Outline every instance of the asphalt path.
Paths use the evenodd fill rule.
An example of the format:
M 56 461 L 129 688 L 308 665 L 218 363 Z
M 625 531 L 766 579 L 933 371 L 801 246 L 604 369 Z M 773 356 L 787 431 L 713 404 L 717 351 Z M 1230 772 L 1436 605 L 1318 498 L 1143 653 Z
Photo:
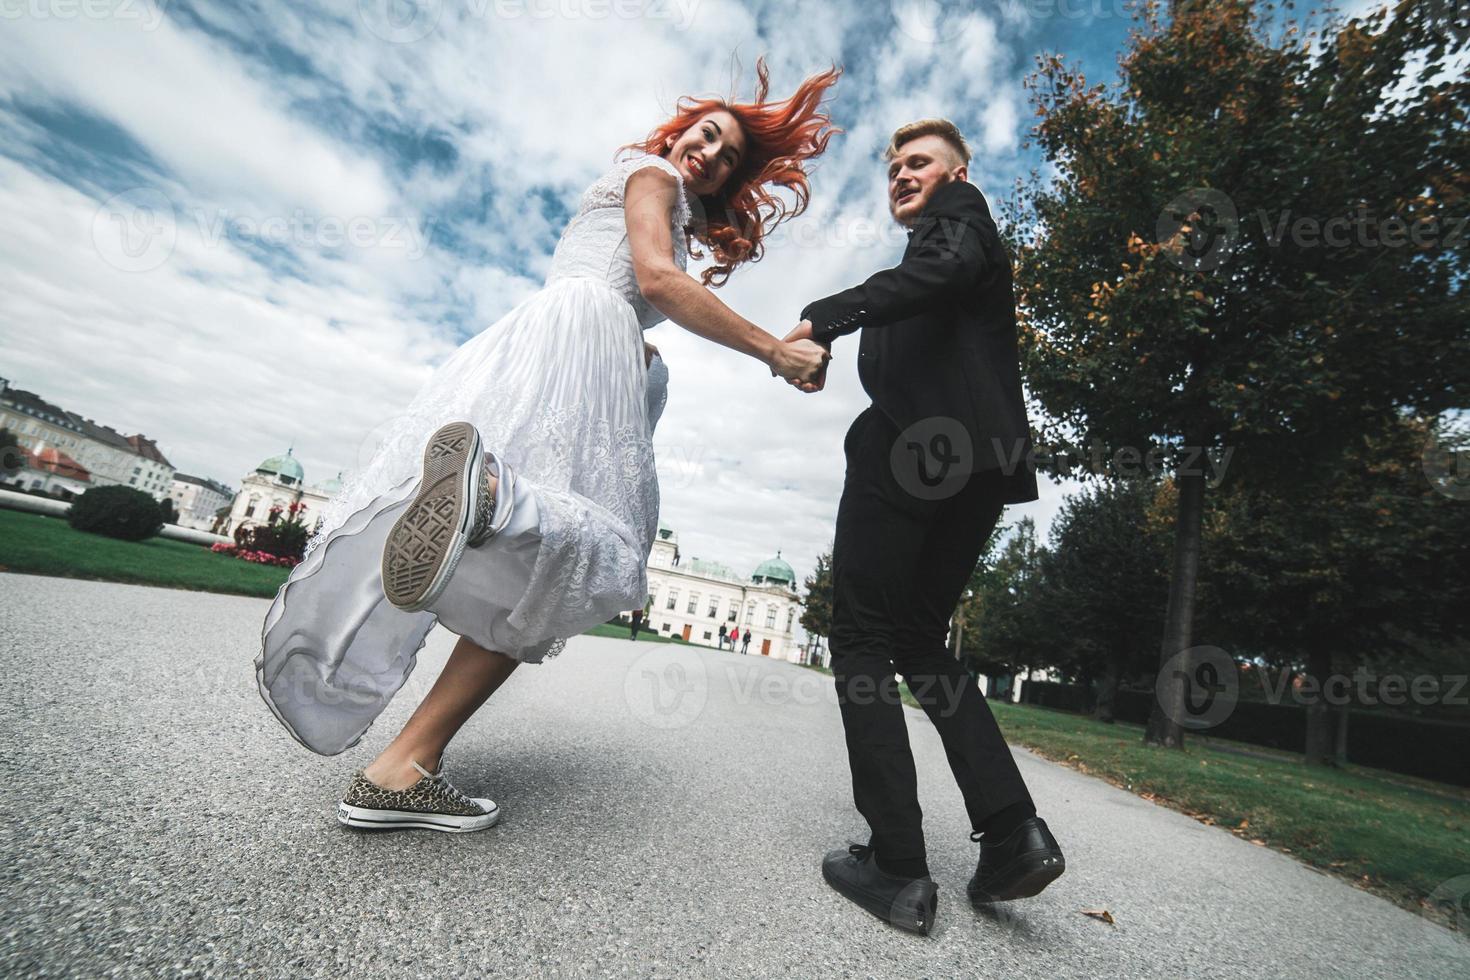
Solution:
M 852 803 L 840 722 L 828 677 L 780 661 L 662 644 L 581 637 L 553 662 L 520 669 L 449 747 L 447 772 L 463 790 L 501 803 L 503 823 L 483 833 L 360 832 L 338 826 L 333 809 L 348 781 L 395 733 L 440 670 L 454 637 L 436 629 L 407 685 L 359 746 L 335 758 L 316 757 L 292 741 L 256 694 L 253 670 L 265 600 L 0 573 L 0 634 L 5 672 L 0 974 L 7 976 L 601 976 L 1186 977 L 1470 977 L 1470 942 L 1410 913 L 1278 854 L 1018 749 L 1020 769 L 1067 853 L 1068 873 L 1038 898 L 988 912 L 971 909 L 963 893 L 977 853 L 938 739 L 921 713 L 909 712 L 933 872 L 941 887 L 937 931 L 926 939 L 888 927 L 828 889 L 819 872 L 824 851 L 867 836 Z M 1107 909 L 1113 925 L 1082 912 Z

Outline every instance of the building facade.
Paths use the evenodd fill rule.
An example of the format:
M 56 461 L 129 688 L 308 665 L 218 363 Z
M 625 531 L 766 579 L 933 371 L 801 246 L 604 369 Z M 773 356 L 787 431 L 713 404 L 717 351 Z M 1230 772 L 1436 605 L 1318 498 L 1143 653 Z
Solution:
M 0 427 L 11 431 L 22 448 L 33 454 L 43 454 L 50 449 L 59 450 L 88 475 L 87 486 L 126 485 L 145 491 L 159 501 L 169 495 L 174 468 L 153 441 L 140 434 L 126 436 L 109 427 L 66 410 L 27 390 L 11 387 L 6 379 L 0 379 Z M 27 489 L 36 489 L 34 476 L 20 485 Z M 18 477 L 10 477 L 5 481 L 13 485 Z
M 204 531 L 213 531 L 217 525 L 223 522 L 215 516 L 219 510 L 232 505 L 235 495 L 233 490 L 214 480 L 176 472 L 172 478 L 169 496 L 173 499 L 179 525 Z
M 306 485 L 303 469 L 289 447 L 286 454 L 269 458 L 242 478 L 240 491 L 234 495 L 231 511 L 220 533 L 232 536 L 241 527 L 268 523 L 271 509 L 276 506 L 284 509 L 294 502 L 307 505 L 302 519 L 309 526 L 314 526 L 323 513 L 327 502 L 341 489 L 340 475 L 317 486 Z
M 752 633 L 746 652 L 800 663 L 804 650 L 796 641 L 795 629 L 800 607 L 795 572 L 779 555 L 763 563 L 749 576 L 744 578 L 720 562 L 696 559 L 683 561 L 678 548 L 677 532 L 661 523 L 647 563 L 649 603 L 644 625 L 663 636 L 678 636 L 690 643 L 718 647 L 720 626 Z

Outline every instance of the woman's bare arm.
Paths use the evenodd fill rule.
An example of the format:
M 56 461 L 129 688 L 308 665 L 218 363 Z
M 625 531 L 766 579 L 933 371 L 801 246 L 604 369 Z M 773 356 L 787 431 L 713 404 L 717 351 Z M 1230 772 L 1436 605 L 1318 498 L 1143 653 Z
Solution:
M 635 274 L 642 296 L 676 324 L 714 342 L 756 358 L 784 378 L 812 377 L 829 354 L 819 345 L 807 340 L 788 345 L 730 309 L 706 288 L 674 263 L 671 220 L 679 188 L 673 175 L 649 166 L 630 175 L 625 189 L 624 208 Z

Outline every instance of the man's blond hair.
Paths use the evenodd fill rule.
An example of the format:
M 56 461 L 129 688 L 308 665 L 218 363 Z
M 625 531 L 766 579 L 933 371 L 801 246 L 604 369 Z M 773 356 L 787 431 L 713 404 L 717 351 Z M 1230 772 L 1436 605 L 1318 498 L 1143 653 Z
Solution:
M 896 157 L 903 145 L 919 137 L 931 135 L 938 136 L 951 146 L 955 151 L 960 163 L 967 165 L 971 157 L 970 147 L 958 128 L 950 120 L 939 118 L 928 118 L 909 123 L 897 129 L 893 134 L 883 156 L 884 161 L 890 161 Z

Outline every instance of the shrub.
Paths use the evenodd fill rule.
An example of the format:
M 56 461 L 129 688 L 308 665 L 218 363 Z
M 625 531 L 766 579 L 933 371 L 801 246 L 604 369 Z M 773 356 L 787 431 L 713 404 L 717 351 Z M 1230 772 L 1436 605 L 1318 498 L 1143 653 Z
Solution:
M 284 509 L 278 505 L 271 507 L 267 524 L 246 526 L 237 529 L 234 535 L 235 543 L 241 551 L 262 553 L 295 561 L 301 558 L 311 533 L 304 521 L 305 504 L 297 502 Z
M 161 510 L 157 501 L 145 492 L 125 486 L 105 486 L 89 489 L 73 502 L 68 515 L 68 522 L 74 529 L 130 541 L 140 541 L 153 536 L 162 528 L 163 523 Z

